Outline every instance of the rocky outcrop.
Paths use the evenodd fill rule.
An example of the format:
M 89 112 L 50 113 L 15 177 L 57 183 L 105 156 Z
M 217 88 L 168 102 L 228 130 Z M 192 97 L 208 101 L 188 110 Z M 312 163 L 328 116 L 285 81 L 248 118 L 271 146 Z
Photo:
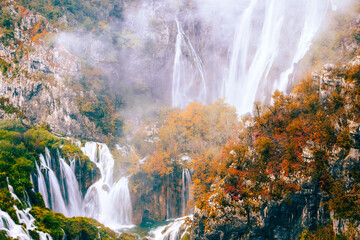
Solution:
M 146 225 L 155 222 L 163 221 L 167 219 L 176 218 L 182 216 L 181 190 L 182 186 L 181 173 L 173 177 L 169 176 L 165 179 L 149 180 L 147 175 L 143 173 L 139 173 L 131 177 L 129 187 L 131 195 L 133 211 L 133 223 L 140 225 L 141 224 Z
M 29 123 L 34 125 L 47 124 L 53 132 L 63 135 L 86 139 L 94 139 L 100 141 L 104 141 L 105 137 L 88 118 L 80 114 L 79 110 L 75 101 L 79 97 L 85 93 L 75 91 L 65 84 L 70 80 L 75 81 L 81 77 L 81 67 L 78 59 L 70 54 L 66 49 L 60 46 L 53 46 L 51 42 L 51 36 L 56 34 L 57 30 L 50 25 L 44 17 L 31 11 L 25 10 L 18 12 L 15 11 L 12 5 L 9 5 L 12 14 L 21 19 L 21 23 L 15 27 L 14 34 L 15 42 L 11 44 L 0 43 L 0 55 L 7 67 L 8 70 L 0 73 L 0 96 L 4 98 L 8 98 L 11 104 L 20 109 L 27 117 Z
M 320 190 L 318 183 L 315 180 L 310 182 L 303 184 L 301 190 L 288 196 L 280 201 L 266 201 L 259 199 L 253 199 L 259 207 L 257 211 L 250 211 L 242 201 L 233 202 L 228 195 L 220 205 L 216 194 L 209 200 L 210 210 L 196 210 L 194 216 L 192 227 L 191 239 L 197 240 L 210 239 L 222 239 L 227 240 L 234 239 L 255 239 L 259 240 L 272 239 L 297 239 L 304 230 L 314 231 L 321 226 L 332 224 L 335 234 L 345 234 L 350 226 L 360 229 L 360 222 L 355 223 L 338 217 L 327 207 L 328 196 L 325 192 Z M 341 178 L 350 183 L 354 177 L 350 175 L 360 166 L 360 150 L 352 148 L 346 157 L 333 162 L 329 167 L 334 176 Z
M 327 224 L 330 218 L 330 214 L 323 203 L 326 201 L 326 195 L 320 191 L 316 184 L 310 184 L 303 187 L 301 191 L 288 197 L 282 201 L 277 202 L 257 201 L 261 208 L 256 212 L 249 211 L 242 202 L 233 203 L 228 197 L 224 206 L 216 202 L 210 202 L 211 208 L 210 212 L 197 210 L 194 215 L 194 221 L 192 227 L 192 239 L 256 239 L 260 240 L 271 239 L 296 239 L 304 229 L 313 230 L 322 225 Z
M 313 81 L 320 84 L 321 88 L 318 93 L 320 102 L 326 108 L 330 109 L 331 99 L 334 99 L 334 94 L 344 99 L 343 104 L 344 114 L 332 120 L 334 130 L 341 140 L 340 134 L 345 134 L 349 139 L 344 141 L 349 141 L 347 147 L 341 144 L 339 140 L 329 147 L 321 146 L 321 143 L 308 140 L 302 150 L 301 160 L 307 164 L 316 164 L 317 162 L 313 149 L 322 149 L 328 157 L 321 174 L 326 174 L 331 181 L 324 182 L 315 174 L 300 174 L 292 176 L 281 176 L 283 181 L 297 182 L 300 188 L 295 192 L 287 194 L 279 199 L 271 199 L 258 196 L 236 200 L 228 194 L 224 194 L 222 184 L 227 181 L 227 177 L 212 186 L 212 194 L 208 201 L 208 206 L 201 209 L 196 209 L 191 229 L 191 239 L 198 240 L 208 240 L 253 239 L 259 240 L 272 239 L 298 239 L 309 232 L 314 231 L 324 226 L 330 226 L 334 234 L 344 236 L 349 235 L 349 231 L 353 231 L 356 240 L 360 235 L 360 223 L 357 217 L 352 218 L 348 214 L 355 215 L 355 211 L 349 213 L 347 207 L 357 209 L 353 202 L 347 204 L 347 198 L 353 194 L 357 194 L 356 190 L 360 177 L 360 150 L 359 146 L 360 130 L 360 124 L 355 116 L 360 109 L 355 109 L 349 92 L 354 89 L 353 84 L 357 84 L 355 79 L 349 82 L 344 74 L 354 65 L 358 66 L 360 62 L 356 57 L 355 60 L 341 67 L 344 71 L 340 71 L 333 65 L 326 65 L 320 73 L 313 75 Z M 345 207 L 335 205 L 346 204 Z M 334 203 L 333 198 L 338 198 Z M 271 179 L 271 174 L 267 177 Z

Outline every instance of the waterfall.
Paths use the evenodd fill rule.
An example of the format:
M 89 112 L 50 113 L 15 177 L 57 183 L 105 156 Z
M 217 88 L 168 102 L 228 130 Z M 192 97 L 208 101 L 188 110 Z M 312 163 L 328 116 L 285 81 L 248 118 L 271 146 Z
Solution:
M 35 219 L 30 213 L 31 207 L 24 210 L 20 210 L 16 205 L 14 205 L 15 211 L 16 209 L 16 214 L 20 224 L 24 224 L 25 228 L 21 225 L 17 225 L 11 218 L 8 213 L 3 211 L 0 208 L 0 231 L 6 231 L 7 236 L 21 240 L 28 240 L 32 239 L 28 230 L 35 231 L 39 234 L 41 240 L 52 240 L 50 234 L 39 231 L 36 231 L 36 226 L 34 225 Z M 8 188 L 14 200 L 18 200 L 21 204 L 20 200 L 14 192 L 12 186 L 8 183 Z
M 12 238 L 17 238 L 21 240 L 26 240 L 31 239 L 29 233 L 23 229 L 21 225 L 17 225 L 11 218 L 8 214 L 8 213 L 1 210 L 0 211 L 0 220 L 1 218 L 0 225 L 0 231 L 5 231 L 8 236 Z
M 320 0 L 316 1 L 300 0 L 268 0 L 264 1 L 256 0 L 252 0 L 242 14 L 238 22 L 234 39 L 230 52 L 229 72 L 227 77 L 224 79 L 223 92 L 227 102 L 236 107 L 239 114 L 243 114 L 252 111 L 253 104 L 256 100 L 260 100 L 264 101 L 276 88 L 282 91 L 286 91 L 289 80 L 289 76 L 293 73 L 297 63 L 303 58 L 309 49 L 317 31 L 320 27 L 328 8 L 330 0 Z M 297 14 L 291 14 L 296 11 Z
M 206 103 L 207 99 L 207 86 L 204 67 L 201 58 L 199 57 L 189 39 L 183 31 L 180 24 L 178 20 L 176 19 L 178 33 L 176 38 L 174 63 L 173 70 L 172 95 L 172 106 L 174 107 L 185 108 L 189 103 L 194 101 L 199 102 Z
M 86 143 L 82 150 L 90 159 L 91 161 L 95 163 L 100 170 L 101 174 L 101 178 L 89 188 L 84 197 L 84 212 L 85 216 L 97 219 L 100 222 L 113 229 L 118 229 L 132 224 L 132 211 L 131 200 L 128 185 L 128 179 L 124 177 L 116 182 L 113 182 L 113 172 L 114 160 L 107 145 L 98 143 L 92 142 L 90 143 Z
M 70 167 L 61 156 L 59 151 L 57 151 L 56 159 L 52 158 L 48 148 L 45 149 L 45 156 L 40 153 L 40 168 L 36 163 L 37 179 L 37 191 L 41 193 L 46 206 L 56 212 L 63 213 L 66 217 L 79 216 L 83 216 L 93 218 L 113 229 L 118 229 L 132 224 L 132 210 L 130 194 L 128 187 L 128 179 L 124 177 L 116 182 L 113 181 L 113 174 L 114 160 L 108 148 L 105 144 L 92 142 L 86 143 L 82 150 L 84 154 L 88 156 L 90 160 L 96 164 L 100 171 L 101 178 L 89 187 L 83 199 L 75 174 L 75 165 L 74 160 L 70 161 Z M 55 171 L 56 167 L 60 169 L 58 178 Z
M 190 194 L 191 186 L 191 176 L 189 170 L 186 168 L 184 168 L 182 172 L 182 216 L 185 216 L 187 212 L 187 203 L 191 198 L 191 192 Z
M 37 189 L 42 195 L 46 206 L 56 212 L 62 213 L 68 217 L 78 216 L 82 215 L 82 198 L 78 183 L 76 179 L 74 171 L 71 168 L 60 155 L 59 151 L 57 151 L 57 157 L 58 163 L 60 167 L 60 178 L 58 179 L 54 170 L 57 164 L 56 159 L 52 158 L 49 149 L 45 147 L 45 156 L 42 154 L 40 154 L 40 168 L 36 162 L 37 178 Z

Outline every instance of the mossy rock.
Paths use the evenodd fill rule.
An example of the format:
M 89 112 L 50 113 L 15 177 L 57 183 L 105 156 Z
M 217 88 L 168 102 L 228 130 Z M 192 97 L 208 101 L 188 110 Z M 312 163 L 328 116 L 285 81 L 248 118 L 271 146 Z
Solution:
M 84 239 L 89 240 L 101 238 L 102 239 L 117 239 L 115 232 L 101 224 L 95 220 L 90 218 L 80 217 L 66 218 L 63 214 L 55 213 L 48 209 L 35 207 L 30 211 L 37 221 L 37 225 L 39 229 L 44 232 L 48 233 L 55 239 L 62 239 L 65 233 L 67 240 L 78 239 Z
M 118 240 L 133 240 L 138 239 L 138 236 L 133 234 L 127 233 L 123 232 L 125 233 L 123 233 L 119 236 Z
M 184 236 L 179 240 L 190 240 L 190 235 L 191 234 L 188 233 L 184 234 Z

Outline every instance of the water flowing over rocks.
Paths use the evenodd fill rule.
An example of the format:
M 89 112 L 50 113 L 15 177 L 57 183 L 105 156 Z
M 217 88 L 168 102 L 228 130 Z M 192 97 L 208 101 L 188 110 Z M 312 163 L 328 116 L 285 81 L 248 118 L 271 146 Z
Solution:
M 93 171 L 98 178 L 91 178 L 93 184 L 86 189 L 86 193 L 82 194 L 80 190 L 79 183 L 75 175 L 75 160 L 71 161 L 69 166 L 58 154 L 52 157 L 50 151 L 46 148 L 46 156 L 40 155 L 40 167 L 36 165 L 37 171 L 36 177 L 34 180 L 36 186 L 35 190 L 41 193 L 44 199 L 45 205 L 54 211 L 62 213 L 66 216 L 70 217 L 75 216 L 84 216 L 96 219 L 100 222 L 113 229 L 118 229 L 132 224 L 132 211 L 130 195 L 128 188 L 128 180 L 124 177 L 115 182 L 113 179 L 113 172 L 114 160 L 107 146 L 99 143 L 92 142 L 86 143 L 82 150 L 89 158 L 91 162 L 95 163 L 100 172 Z M 82 174 L 87 174 L 85 170 Z

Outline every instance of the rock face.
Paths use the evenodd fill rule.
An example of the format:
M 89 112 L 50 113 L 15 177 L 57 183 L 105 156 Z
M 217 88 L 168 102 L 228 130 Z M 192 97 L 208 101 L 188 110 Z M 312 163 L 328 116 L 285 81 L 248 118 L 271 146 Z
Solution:
M 258 211 L 249 211 L 242 202 L 234 202 L 227 198 L 225 203 L 220 204 L 214 200 L 210 200 L 210 210 L 196 210 L 192 226 L 191 239 L 198 240 L 211 239 L 255 239 L 259 240 L 272 239 L 297 239 L 304 230 L 315 231 L 318 227 L 332 224 L 335 234 L 343 234 L 347 232 L 349 225 L 349 221 L 335 217 L 334 213 L 329 210 L 326 204 L 328 197 L 326 193 L 322 191 L 315 181 L 302 184 L 302 189 L 280 201 L 268 201 L 256 200 L 259 207 Z M 360 165 L 360 154 L 359 149 L 352 148 L 349 153 L 344 159 L 335 162 L 330 167 L 333 174 L 352 182 L 350 173 Z M 353 226 L 360 226 L 358 222 Z
M 4 98 L 8 98 L 11 104 L 18 108 L 28 117 L 29 123 L 35 125 L 48 124 L 51 130 L 60 134 L 79 138 L 92 139 L 100 141 L 104 141 L 105 137 L 88 118 L 80 114 L 75 100 L 84 93 L 75 91 L 66 85 L 66 81 L 79 79 L 81 77 L 79 60 L 72 56 L 66 49 L 59 46 L 55 47 L 46 41 L 42 36 L 46 34 L 51 38 L 51 34 L 56 34 L 57 30 L 47 23 L 46 18 L 27 10 L 23 12 L 16 12 L 11 4 L 9 8 L 14 16 L 19 17 L 21 21 L 14 31 L 15 42 L 8 44 L 0 43 L 0 55 L 7 67 L 6 71 L 1 71 L 0 76 L 0 96 Z
M 152 222 L 163 221 L 167 219 L 176 218 L 182 216 L 182 195 L 181 197 L 182 186 L 181 175 L 172 177 L 168 177 L 165 179 L 152 181 L 147 179 L 147 176 L 141 173 L 133 176 L 130 180 L 131 185 L 129 186 L 131 194 L 133 213 L 133 223 L 138 225 L 142 224 L 146 225 Z

